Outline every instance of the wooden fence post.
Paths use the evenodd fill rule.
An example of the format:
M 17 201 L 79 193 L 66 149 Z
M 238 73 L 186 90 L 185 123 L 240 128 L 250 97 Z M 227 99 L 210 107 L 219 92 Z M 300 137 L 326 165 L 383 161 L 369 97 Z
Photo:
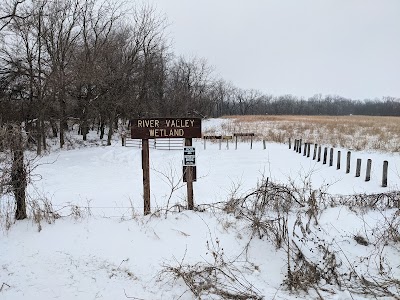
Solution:
M 263 140 L 263 148 L 265 151 L 266 147 L 266 142 L 267 141 Z
M 356 177 L 360 177 L 361 169 L 361 159 L 359 158 L 357 159 L 356 170 Z
M 306 156 L 307 146 L 308 143 L 304 143 L 303 157 L 304 156 Z
M 334 149 L 332 148 L 330 148 L 330 155 L 329 162 L 329 166 L 332 166 L 333 164 L 333 157 Z
M 302 142 L 302 138 L 301 140 L 300 138 L 298 148 L 298 153 L 301 153 Z
M 350 173 L 350 169 L 351 157 L 351 153 L 349 150 L 347 153 L 346 169 L 346 174 Z
M 322 150 L 321 144 L 318 148 L 318 160 L 316 161 L 320 162 L 321 160 L 321 148 Z
M 126 144 L 126 138 L 123 134 L 122 136 L 122 146 L 124 147 Z
M 222 135 L 221 138 L 219 140 L 219 150 L 221 150 L 222 140 Z
M 371 169 L 372 160 L 370 159 L 367 160 L 366 176 L 365 181 L 370 181 Z
M 237 134 L 236 136 L 235 143 L 235 150 L 237 150 L 238 138 Z
M 340 168 L 341 160 L 341 151 L 338 151 L 337 154 L 337 170 L 341 169 Z
M 314 144 L 314 148 L 313 159 L 314 161 L 316 159 L 317 151 L 317 144 Z
M 387 187 L 387 183 L 388 171 L 388 161 L 385 160 L 383 163 L 383 168 L 382 183 L 382 187 Z
M 289 149 L 291 149 L 291 138 L 289 138 Z
M 253 136 L 249 137 L 251 138 L 250 149 L 252 149 L 253 141 Z
M 307 157 L 310 157 L 310 153 L 311 145 L 309 142 L 307 145 Z
M 323 164 L 326 164 L 327 162 L 327 147 L 324 147 L 324 151 Z

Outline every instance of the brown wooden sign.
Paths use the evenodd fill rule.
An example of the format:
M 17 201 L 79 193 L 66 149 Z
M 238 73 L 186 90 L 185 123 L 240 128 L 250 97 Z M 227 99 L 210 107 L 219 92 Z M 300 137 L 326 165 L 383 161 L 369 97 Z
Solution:
M 201 118 L 149 118 L 147 119 L 133 119 L 131 122 L 131 138 L 136 139 L 170 138 L 201 138 Z

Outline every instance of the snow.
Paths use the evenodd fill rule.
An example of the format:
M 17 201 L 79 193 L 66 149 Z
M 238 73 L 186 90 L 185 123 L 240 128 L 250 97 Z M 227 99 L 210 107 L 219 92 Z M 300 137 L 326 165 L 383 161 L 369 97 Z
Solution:
M 185 205 L 186 187 L 181 182 L 183 151 L 150 150 L 151 176 L 151 203 L 152 213 L 160 209 L 160 215 L 143 216 L 141 149 L 122 147 L 120 141 L 114 140 L 112 146 L 84 147 L 72 150 L 58 150 L 40 158 L 34 173 L 40 175 L 28 188 L 33 198 L 47 197 L 62 217 L 51 224 L 41 221 L 41 232 L 32 220 L 18 221 L 7 231 L 3 225 L 0 235 L 0 291 L 0 299 L 126 299 L 126 295 L 135 299 L 196 299 L 181 281 L 173 280 L 160 271 L 166 265 L 175 265 L 182 260 L 186 263 L 212 262 L 213 258 L 207 248 L 207 242 L 215 246 L 218 240 L 227 259 L 241 257 L 250 237 L 242 220 L 213 209 L 204 212 L 186 211 L 164 215 L 166 208 L 178 203 Z M 228 200 L 232 194 L 244 195 L 256 187 L 262 178 L 282 183 L 292 182 L 301 186 L 307 182 L 332 194 L 377 193 L 396 190 L 400 182 L 397 169 L 399 158 L 389 153 L 353 152 L 351 173 L 346 175 L 342 156 L 342 169 L 338 170 L 294 152 L 288 145 L 269 143 L 264 151 L 262 142 L 255 142 L 250 151 L 250 144 L 239 142 L 237 151 L 233 141 L 226 150 L 226 142 L 219 151 L 219 144 L 208 141 L 205 149 L 202 140 L 195 140 L 197 169 L 197 180 L 194 184 L 195 204 L 212 204 Z M 359 245 L 352 238 L 358 234 L 371 238 L 372 229 L 383 222 L 382 212 L 374 211 L 358 213 L 345 207 L 334 207 L 325 210 L 319 218 L 320 236 L 334 242 L 335 250 L 346 255 L 352 263 L 368 254 L 372 248 Z M 316 294 L 292 295 L 281 286 L 287 269 L 284 251 L 278 250 L 268 240 L 255 238 L 251 242 L 247 255 L 249 261 L 257 268 L 244 268 L 243 273 L 265 299 L 282 299 L 317 298 Z M 325 295 L 326 299 L 365 299 L 358 295 L 351 294 L 345 290 Z M 393 249 L 385 248 L 388 259 L 393 263 L 393 275 L 400 277 L 398 257 Z M 380 187 L 383 160 L 389 160 L 389 187 Z M 364 182 L 366 158 L 372 158 L 372 174 L 370 182 Z M 363 158 L 363 169 L 360 179 L 354 176 L 355 158 Z M 220 124 L 222 120 L 213 120 L 202 125 L 205 129 Z M 78 206 L 80 215 L 71 211 L 74 206 Z M 171 196 L 171 185 L 178 187 Z M 394 210 L 387 210 L 387 218 Z

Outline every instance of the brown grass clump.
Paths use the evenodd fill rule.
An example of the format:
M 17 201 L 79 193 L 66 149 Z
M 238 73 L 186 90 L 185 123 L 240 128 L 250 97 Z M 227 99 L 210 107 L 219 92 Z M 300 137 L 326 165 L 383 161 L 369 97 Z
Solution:
M 250 116 L 228 116 L 224 118 L 230 121 L 223 124 L 219 130 L 227 134 L 231 134 L 235 132 L 254 132 L 259 140 L 263 140 L 282 143 L 287 142 L 290 137 L 292 139 L 301 138 L 311 143 L 326 144 L 350 149 L 363 150 L 375 150 L 389 152 L 400 152 L 400 117 L 360 116 L 305 116 L 283 115 L 252 115 Z

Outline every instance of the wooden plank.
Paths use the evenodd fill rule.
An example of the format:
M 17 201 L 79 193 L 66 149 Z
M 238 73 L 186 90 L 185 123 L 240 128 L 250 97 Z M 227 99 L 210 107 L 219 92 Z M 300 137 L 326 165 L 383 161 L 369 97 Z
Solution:
M 222 136 L 222 139 L 225 140 L 232 140 L 233 138 L 233 136 Z
M 203 139 L 208 139 L 212 140 L 215 139 L 222 139 L 222 136 L 221 135 L 215 136 L 209 135 L 205 135 L 204 134 Z
M 255 134 L 253 133 L 235 133 L 232 135 L 236 137 L 241 136 L 239 137 L 248 136 L 255 136 Z

